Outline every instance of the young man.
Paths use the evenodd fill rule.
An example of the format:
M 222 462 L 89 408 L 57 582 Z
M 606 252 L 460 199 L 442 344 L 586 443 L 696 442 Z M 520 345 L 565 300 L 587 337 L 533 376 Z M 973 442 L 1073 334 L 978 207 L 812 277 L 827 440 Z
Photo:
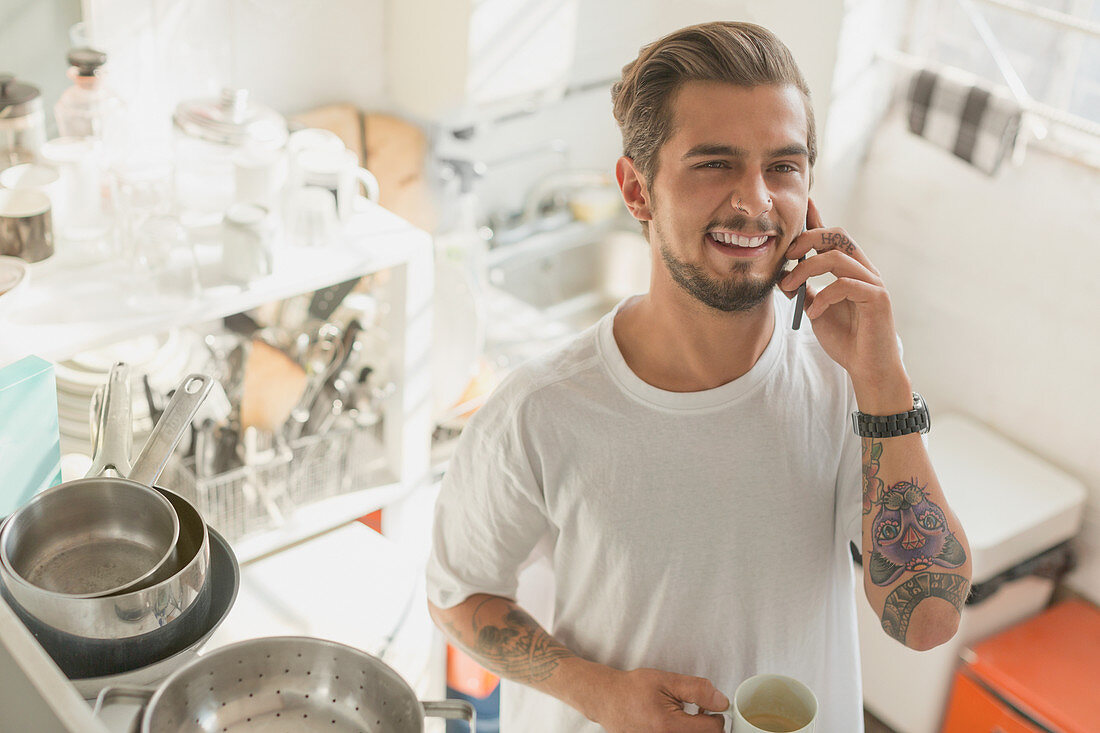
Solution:
M 808 195 L 817 141 L 807 86 L 787 48 L 769 31 L 749 23 L 714 23 L 682 29 L 644 48 L 611 91 L 625 149 L 615 168 L 624 201 L 645 232 L 654 256 L 650 292 L 627 299 L 569 346 L 518 368 L 469 423 L 445 479 L 438 504 L 428 579 L 432 617 L 450 638 L 507 681 L 502 729 L 510 733 L 541 731 L 720 731 L 721 717 L 685 712 L 685 703 L 722 712 L 738 683 L 754 673 L 789 674 L 808 684 L 819 700 L 818 731 L 836 733 L 862 731 L 861 694 L 849 540 L 863 549 L 865 590 L 887 633 L 914 649 L 929 649 L 954 635 L 970 578 L 969 547 L 938 483 L 919 433 L 928 424 L 902 363 L 887 290 L 861 248 L 840 228 L 826 227 Z M 547 548 L 556 581 L 550 634 L 515 603 L 516 574 L 537 546 Z M 803 327 L 792 330 L 793 296 L 808 277 L 828 272 L 838 279 L 818 292 L 808 290 Z M 817 251 L 785 276 L 784 263 Z

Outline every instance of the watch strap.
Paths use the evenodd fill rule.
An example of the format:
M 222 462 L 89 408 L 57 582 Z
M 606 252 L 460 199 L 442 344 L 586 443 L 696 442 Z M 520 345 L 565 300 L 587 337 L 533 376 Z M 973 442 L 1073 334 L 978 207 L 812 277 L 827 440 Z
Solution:
M 884 416 L 870 415 L 857 411 L 852 413 L 853 428 L 857 436 L 875 438 L 895 437 L 917 432 L 926 434 L 930 428 L 930 416 L 923 399 L 919 393 L 913 392 L 913 409 L 906 412 Z

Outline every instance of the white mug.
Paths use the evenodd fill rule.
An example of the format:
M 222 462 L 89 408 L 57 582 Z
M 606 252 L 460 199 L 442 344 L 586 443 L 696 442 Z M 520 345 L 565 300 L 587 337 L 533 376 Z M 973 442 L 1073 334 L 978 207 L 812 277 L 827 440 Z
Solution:
M 228 208 L 223 223 L 223 272 L 232 280 L 239 283 L 245 283 L 272 274 L 274 267 L 273 242 L 274 229 L 268 209 L 258 204 L 238 203 Z
M 352 150 L 316 149 L 307 149 L 296 156 L 296 166 L 301 177 L 301 182 L 304 187 L 326 190 L 334 197 L 339 218 L 342 222 L 348 220 L 356 210 L 356 202 L 360 183 L 364 187 L 368 200 L 377 201 L 379 197 L 379 185 L 376 178 L 367 170 L 359 166 L 357 156 Z
M 738 687 L 731 701 L 730 709 L 723 714 L 732 725 L 732 733 L 813 733 L 817 716 L 818 705 L 815 695 L 805 684 L 791 677 L 775 674 L 759 674 L 744 680 Z

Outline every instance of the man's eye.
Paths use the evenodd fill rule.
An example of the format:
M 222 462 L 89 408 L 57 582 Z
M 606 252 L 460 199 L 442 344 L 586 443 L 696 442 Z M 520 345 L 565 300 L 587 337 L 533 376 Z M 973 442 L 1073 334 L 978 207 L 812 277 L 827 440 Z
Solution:
M 788 164 L 780 164 L 774 167 L 774 169 L 782 173 L 790 173 L 797 172 L 798 169 Z M 786 169 L 784 170 L 778 170 L 780 169 Z
M 726 167 L 725 161 L 709 161 L 699 166 L 702 168 L 715 168 Z

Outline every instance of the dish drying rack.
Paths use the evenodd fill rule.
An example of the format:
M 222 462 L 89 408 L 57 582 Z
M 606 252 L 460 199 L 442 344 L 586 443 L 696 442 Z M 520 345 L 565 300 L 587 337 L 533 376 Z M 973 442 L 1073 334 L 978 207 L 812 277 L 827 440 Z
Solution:
M 168 463 L 160 480 L 161 484 L 191 501 L 210 525 L 232 542 L 281 526 L 295 510 L 325 499 L 393 482 L 393 474 L 385 453 L 382 436 L 382 423 L 335 427 L 322 434 L 303 436 L 283 444 L 261 462 L 237 466 L 226 471 L 203 477 L 196 476 L 194 457 L 175 458 Z

